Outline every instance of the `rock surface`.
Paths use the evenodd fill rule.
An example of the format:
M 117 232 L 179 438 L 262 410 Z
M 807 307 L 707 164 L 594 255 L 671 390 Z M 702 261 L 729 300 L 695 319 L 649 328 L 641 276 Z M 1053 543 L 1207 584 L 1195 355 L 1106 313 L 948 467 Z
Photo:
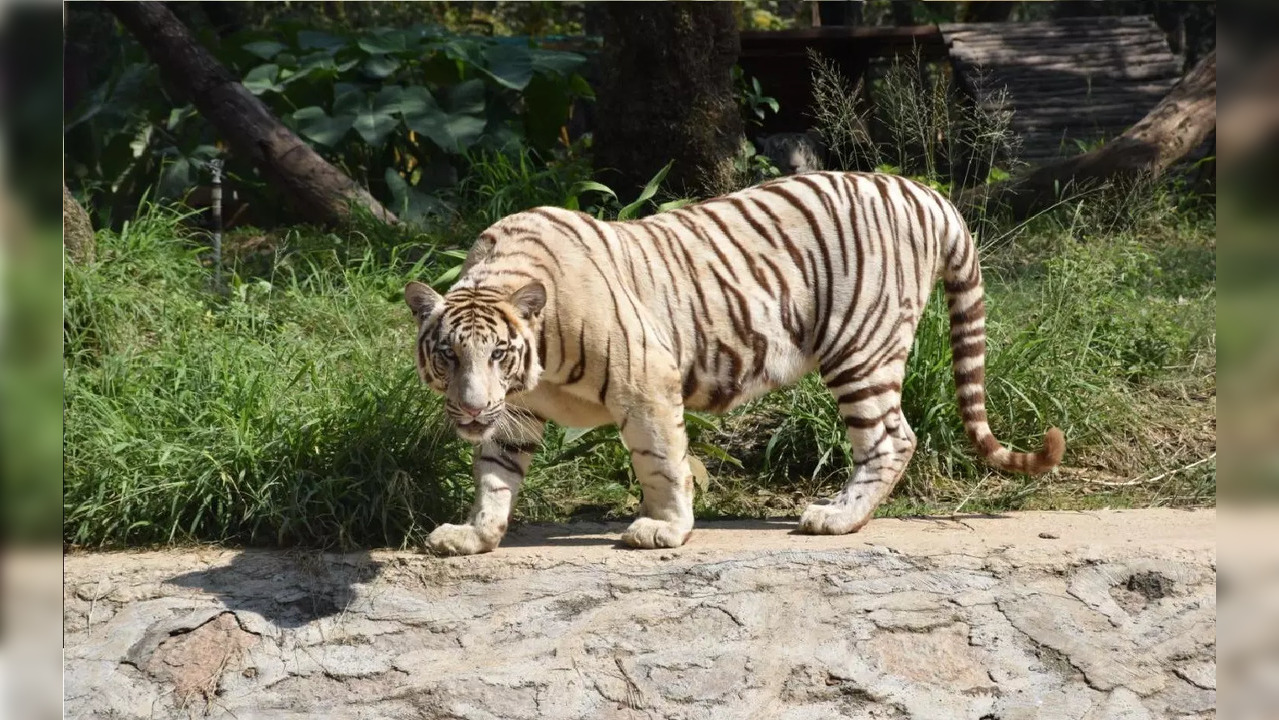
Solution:
M 65 713 L 70 718 L 198 717 L 273 718 L 784 718 L 792 720 L 842 718 L 1103 719 L 1215 716 L 1215 511 L 1153 510 L 874 521 L 855 536 L 796 536 L 790 522 L 702 523 L 687 546 L 673 551 L 630 551 L 616 546 L 622 524 L 518 527 L 497 552 L 479 557 L 442 559 L 404 552 L 331 553 L 199 550 L 69 555 L 65 567 Z

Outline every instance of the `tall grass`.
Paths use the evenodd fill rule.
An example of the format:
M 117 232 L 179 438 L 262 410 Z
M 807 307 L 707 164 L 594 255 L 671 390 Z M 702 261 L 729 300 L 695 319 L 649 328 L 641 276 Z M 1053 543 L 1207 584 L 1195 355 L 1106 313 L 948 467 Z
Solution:
M 434 400 L 420 392 L 409 358 L 412 341 L 399 299 L 404 268 L 375 262 L 369 253 L 346 258 L 331 250 L 285 255 L 262 277 L 234 277 L 229 298 L 208 294 L 207 273 L 175 210 L 151 206 L 118 233 L 99 233 L 99 260 L 90 267 L 67 266 L 65 319 L 65 540 L 77 544 L 141 544 L 201 540 L 288 544 L 400 544 L 457 512 L 467 499 L 465 450 L 440 423 Z

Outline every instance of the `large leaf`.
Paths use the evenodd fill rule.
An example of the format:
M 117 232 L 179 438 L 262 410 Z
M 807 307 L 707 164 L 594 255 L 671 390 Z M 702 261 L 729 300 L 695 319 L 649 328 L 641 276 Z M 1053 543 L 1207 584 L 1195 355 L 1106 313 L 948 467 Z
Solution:
M 396 58 L 386 55 L 375 55 L 366 59 L 361 65 L 361 72 L 373 79 L 383 79 L 393 74 L 401 66 L 400 62 Z
M 263 60 L 271 60 L 278 54 L 287 49 L 287 46 L 279 42 L 268 40 L 245 43 L 242 48 L 248 52 Z
M 384 178 L 393 196 L 392 210 L 396 213 L 400 220 L 415 224 L 423 224 L 433 217 L 439 216 L 447 211 L 447 207 L 443 202 L 412 187 L 393 168 L 387 167 Z
M 484 82 L 478 79 L 474 79 L 459 83 L 447 89 L 445 96 L 445 106 L 450 113 L 479 115 L 484 113 L 486 105 L 486 96 Z
M 483 54 L 477 41 L 471 38 L 449 37 L 441 41 L 432 43 L 429 47 L 437 50 L 450 60 L 472 66 L 479 67 L 484 64 Z
M 530 50 L 532 66 L 535 72 L 548 73 L 566 75 L 576 70 L 585 64 L 586 60 L 584 56 L 575 53 L 547 50 L 534 48 Z
M 299 60 L 297 73 L 289 79 L 290 82 L 308 75 L 334 77 L 349 70 L 357 64 L 359 60 L 351 60 L 338 64 L 332 55 L 322 52 L 316 52 L 304 56 Z
M 297 36 L 298 46 L 305 50 L 320 50 L 333 54 L 349 45 L 349 40 L 323 32 L 308 30 L 300 30 Z
M 159 198 L 170 198 L 177 197 L 194 185 L 192 164 L 187 157 L 177 157 L 164 164 L 155 191 Z
M 279 82 L 280 67 L 273 63 L 267 63 L 254 68 L 247 73 L 242 81 L 244 87 L 255 95 L 261 95 L 267 92 L 282 92 L 284 88 Z
M 381 55 L 406 52 L 409 48 L 410 40 L 408 33 L 401 30 L 380 29 L 358 39 L 357 45 L 363 50 L 371 55 Z
M 485 50 L 482 70 L 500 84 L 511 89 L 522 90 L 526 87 L 533 76 L 533 59 L 531 50 L 525 46 L 502 43 L 492 45 Z
M 395 111 L 400 113 L 409 129 L 425 137 L 447 153 L 460 153 L 473 145 L 484 132 L 485 122 L 483 115 L 483 82 L 476 80 L 452 88 L 446 95 L 446 107 L 442 107 L 426 88 L 417 86 L 405 88 Z M 462 86 L 477 85 L 479 92 L 477 105 L 473 90 Z
M 331 147 L 336 146 L 351 128 L 355 119 L 354 114 L 340 117 L 331 117 L 319 106 L 310 106 L 295 111 L 292 116 L 299 132 L 306 138 L 320 145 Z
M 387 136 L 399 125 L 399 120 L 393 113 L 393 109 L 400 100 L 404 90 L 396 85 L 380 91 L 376 96 L 357 91 L 344 93 L 335 101 L 333 114 L 335 118 L 352 118 L 352 127 L 366 143 L 378 149 L 383 146 Z

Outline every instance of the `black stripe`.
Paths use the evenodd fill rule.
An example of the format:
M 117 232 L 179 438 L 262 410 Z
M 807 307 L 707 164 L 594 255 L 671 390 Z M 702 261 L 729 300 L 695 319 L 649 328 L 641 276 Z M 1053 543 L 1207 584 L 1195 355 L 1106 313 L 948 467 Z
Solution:
M 523 471 L 516 462 L 509 458 L 504 456 L 498 456 L 483 454 L 480 457 L 480 461 L 490 462 L 499 466 L 516 475 L 523 476 Z
M 899 392 L 901 388 L 899 383 L 891 383 L 868 386 L 838 396 L 837 401 L 838 404 L 851 404 L 892 392 Z
M 599 401 L 602 405 L 606 402 L 607 392 L 609 388 L 611 371 L 611 335 L 609 335 L 606 342 L 606 350 L 604 360 L 604 366 L 603 381 L 598 395 Z
M 508 454 L 533 454 L 539 449 L 540 445 L 529 443 L 521 443 L 503 440 L 495 440 L 494 442 L 501 451 Z

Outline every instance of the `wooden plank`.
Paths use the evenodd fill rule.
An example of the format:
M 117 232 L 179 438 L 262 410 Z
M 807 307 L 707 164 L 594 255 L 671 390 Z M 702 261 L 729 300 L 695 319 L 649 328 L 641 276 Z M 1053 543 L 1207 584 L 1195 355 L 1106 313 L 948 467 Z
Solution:
M 1165 94 L 1176 82 L 1171 80 L 1137 81 L 1109 78 L 1093 78 L 1084 77 L 1056 77 L 1042 82 L 1028 83 L 1018 89 L 1018 96 L 1030 98 L 1068 94 L 1083 95 L 1119 92 L 1131 92 L 1139 94 Z M 990 91 L 991 82 L 995 79 L 994 73 L 988 71 L 979 76 L 964 75 L 965 79 L 970 80 L 980 91 Z
M 1068 42 L 1117 42 L 1143 38 L 1162 37 L 1163 33 L 1156 25 L 1145 28 L 1107 29 L 1103 30 L 1091 29 L 1020 31 L 1014 28 L 1009 28 L 998 31 L 974 33 L 942 33 L 945 43 L 950 44 L 959 42 L 972 43 L 988 42 L 998 39 L 1025 42 L 1033 41 Z
M 1003 57 L 1012 56 L 1014 60 L 1022 57 L 1061 56 L 1069 56 L 1079 54 L 1139 55 L 1150 54 L 1161 54 L 1174 57 L 1166 42 L 1161 39 L 1152 40 L 1143 39 L 1127 43 L 1092 42 L 1078 43 L 1051 43 L 1039 42 L 1022 44 L 1016 43 L 988 43 L 980 45 L 956 42 L 951 45 L 950 50 L 951 55 L 982 57 L 984 56 Z
M 1092 100 L 1079 100 L 1071 98 L 1061 98 L 1047 99 L 1037 102 L 1028 102 L 1016 99 L 1010 104 L 987 102 L 978 103 L 978 107 L 987 111 L 1015 111 L 1023 114 L 1060 109 L 1069 109 L 1085 114 L 1095 114 L 1115 112 L 1120 108 L 1126 108 L 1138 114 L 1155 106 L 1164 96 L 1146 96 L 1139 98 L 1132 98 L 1119 96 Z
M 1008 94 L 1008 100 L 1018 105 L 1035 106 L 1051 105 L 1055 103 L 1068 103 L 1088 105 L 1094 105 L 1123 102 L 1139 105 L 1156 103 L 1166 95 L 1169 88 L 1165 88 L 1159 91 L 1140 91 L 1118 90 L 1088 92 L 1081 89 L 1070 91 L 1055 91 L 1035 92 L 1024 90 L 1014 93 L 1010 90 Z M 979 100 L 980 104 L 996 107 L 1001 104 L 996 96 L 991 95 Z
M 945 23 L 935 26 L 944 35 L 954 35 L 968 33 L 1028 32 L 1043 31 L 1089 29 L 1139 28 L 1157 26 L 1152 16 L 1110 16 L 1086 18 L 1065 18 L 1053 20 L 1009 23 L 992 22 L 988 23 Z
M 966 43 L 954 43 L 951 47 L 951 56 L 1019 60 L 1025 58 L 1073 56 L 1130 56 L 1157 55 L 1170 58 L 1175 57 L 1164 40 L 1160 38 L 1153 40 L 1143 40 L 1131 43 L 1120 44 L 1100 43 L 1076 43 L 1066 44 L 1028 43 L 1024 45 L 1012 43 L 992 43 L 981 45 L 974 45 Z
M 1059 76 L 1055 77 L 1028 77 L 1023 80 L 1000 78 L 991 72 L 978 76 L 964 75 L 965 80 L 977 90 L 978 94 L 984 97 L 1006 88 L 1010 94 L 1015 90 L 1020 97 L 1028 94 L 1032 97 L 1067 93 L 1085 95 L 1090 93 L 1129 90 L 1136 92 L 1165 93 L 1175 84 L 1177 76 L 1147 80 L 1136 80 L 1109 78 Z
M 996 43 L 1015 45 L 1025 45 L 1035 43 L 1049 43 L 1067 45 L 1094 43 L 1121 44 L 1131 42 L 1140 42 L 1166 38 L 1162 32 L 1156 27 L 1151 29 L 1095 32 L 1076 31 L 1050 34 L 1038 33 L 1021 33 L 1009 32 L 990 34 L 944 35 L 946 44 L 982 45 Z
M 1037 87 L 1040 83 L 1076 78 L 1085 83 L 1088 78 L 1114 80 L 1143 80 L 1150 81 L 1167 78 L 1176 78 L 1180 76 L 1180 68 L 1174 64 L 1159 64 L 1145 65 L 1129 68 L 1118 67 L 1112 68 L 1083 68 L 1063 63 L 1055 63 L 1014 70 L 1005 68 L 985 68 L 991 79 L 1000 83 L 1013 84 L 1025 81 Z M 1054 72 L 1058 73 L 1064 77 L 1049 77 Z
M 1041 53 L 1033 55 L 1016 51 L 982 53 L 978 54 L 952 53 L 953 57 L 977 66 L 988 66 L 1011 65 L 1017 67 L 1033 67 L 1045 65 L 1065 65 L 1072 64 L 1077 67 L 1096 67 L 1103 70 L 1106 66 L 1121 63 L 1128 66 L 1159 64 L 1176 65 L 1178 60 L 1173 55 L 1165 50 L 1142 52 L 1126 52 L 1113 49 L 1095 49 L 1076 53 L 1045 54 Z
M 961 51 L 953 51 L 949 54 L 952 60 L 974 65 L 1007 66 L 1014 68 L 1047 63 L 1063 63 L 1073 61 L 1078 63 L 1101 62 L 1120 62 L 1141 64 L 1152 63 L 1164 63 L 1179 64 L 1179 59 L 1167 50 L 1156 49 L 1127 52 L 1109 48 L 1094 48 L 1086 51 L 1070 52 L 1039 51 L 1034 53 L 1018 51 L 994 51 L 983 53 L 968 53 Z

